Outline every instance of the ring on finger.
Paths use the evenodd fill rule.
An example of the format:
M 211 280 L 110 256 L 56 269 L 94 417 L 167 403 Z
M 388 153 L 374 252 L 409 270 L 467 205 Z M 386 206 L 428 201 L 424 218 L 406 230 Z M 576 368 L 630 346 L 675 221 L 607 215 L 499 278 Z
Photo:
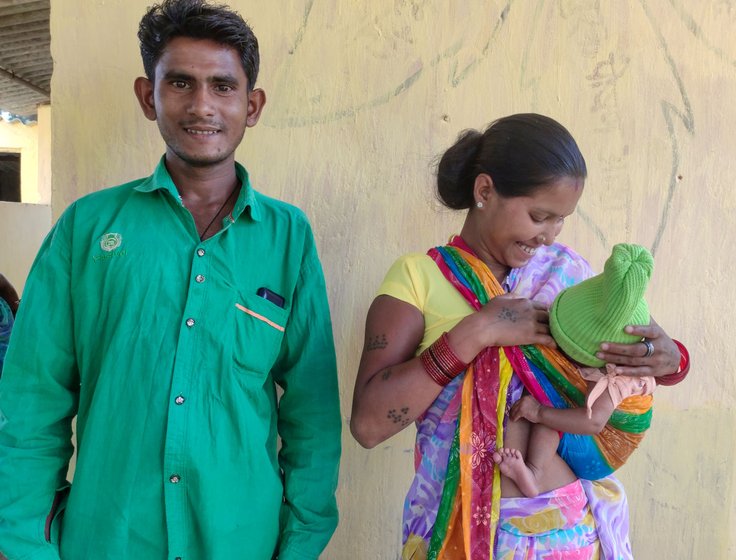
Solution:
M 652 356 L 654 353 L 654 346 L 651 341 L 647 340 L 643 340 L 642 342 L 646 347 L 646 352 L 643 357 L 647 358 Z

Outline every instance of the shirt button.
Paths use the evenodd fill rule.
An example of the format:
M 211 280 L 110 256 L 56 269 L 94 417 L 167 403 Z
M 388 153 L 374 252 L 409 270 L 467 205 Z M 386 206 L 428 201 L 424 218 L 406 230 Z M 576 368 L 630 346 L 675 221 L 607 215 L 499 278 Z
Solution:
M 200 257 L 203 257 L 206 253 L 206 252 L 203 248 L 199 248 L 197 251 L 197 255 Z
M 187 328 L 188 327 L 192 328 L 195 324 L 195 320 L 192 318 L 188 318 L 186 321 Z
M 185 398 L 182 396 L 180 395 L 175 398 L 175 403 L 178 405 L 180 405 L 184 403 L 185 402 Z
M 180 476 L 176 474 L 172 474 L 169 479 L 172 484 L 177 484 L 179 481 L 180 483 Z
M 201 283 L 205 281 L 205 276 L 204 276 L 200 274 L 195 277 L 195 281 L 198 283 Z

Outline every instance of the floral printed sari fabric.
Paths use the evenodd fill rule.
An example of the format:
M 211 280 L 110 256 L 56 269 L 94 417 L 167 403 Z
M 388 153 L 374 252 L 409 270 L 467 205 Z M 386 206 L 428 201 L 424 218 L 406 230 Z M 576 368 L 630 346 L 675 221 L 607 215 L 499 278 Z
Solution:
M 492 559 L 497 528 L 504 527 L 503 511 L 499 508 L 500 478 L 490 459 L 504 425 L 505 412 L 519 397 L 523 388 L 503 352 L 490 348 L 464 373 L 447 386 L 417 423 L 418 432 L 415 453 L 416 474 L 405 503 L 403 531 L 404 546 L 402 558 L 418 560 L 440 558 L 447 559 Z M 503 289 L 549 305 L 559 291 L 591 275 L 591 270 L 584 260 L 566 247 L 556 244 L 550 247 L 540 248 L 535 256 L 524 268 L 511 270 Z M 612 491 L 595 494 L 591 486 L 581 483 L 591 503 L 590 509 L 600 524 L 609 519 L 618 524 L 604 534 L 609 544 L 600 541 L 608 559 L 628 558 L 628 526 L 625 497 L 617 481 L 611 478 Z M 452 283 L 476 309 L 486 301 L 472 302 L 472 287 L 456 285 Z M 472 255 L 470 249 L 456 236 L 449 245 Z M 494 402 L 496 407 L 478 406 L 478 400 Z M 520 504 L 527 504 L 533 514 L 533 503 L 520 500 Z M 502 289 L 496 284 L 488 293 Z
M 495 554 L 496 560 L 525 560 L 538 558 L 548 560 L 598 560 L 600 556 L 600 547 L 595 522 L 582 484 L 579 480 L 534 498 L 500 498 L 501 520 L 498 527 Z

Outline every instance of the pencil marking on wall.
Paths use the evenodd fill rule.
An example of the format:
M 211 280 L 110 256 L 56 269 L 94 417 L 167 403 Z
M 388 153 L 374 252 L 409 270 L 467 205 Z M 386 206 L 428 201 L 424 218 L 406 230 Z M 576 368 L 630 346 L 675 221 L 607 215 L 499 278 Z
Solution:
M 308 116 L 297 115 L 280 119 L 269 120 L 266 125 L 273 128 L 296 128 L 333 122 L 352 117 L 365 110 L 377 107 L 387 103 L 404 92 L 410 89 L 424 71 L 424 67 L 420 66 L 410 75 L 395 87 L 391 90 L 366 102 L 347 107 L 343 109 L 322 115 Z
M 312 97 L 314 110 L 309 111 L 295 110 L 283 112 L 279 114 L 267 113 L 262 120 L 266 126 L 277 129 L 305 127 L 329 123 L 352 118 L 358 114 L 387 104 L 408 92 L 428 70 L 443 64 L 449 64 L 448 81 L 451 87 L 457 87 L 480 67 L 480 63 L 489 55 L 500 31 L 507 22 L 513 0 L 506 0 L 495 19 L 492 29 L 485 30 L 476 26 L 476 33 L 485 40 L 481 49 L 470 56 L 464 50 L 474 37 L 468 38 L 467 34 L 445 45 L 428 45 L 419 40 L 424 36 L 424 27 L 417 25 L 424 19 L 436 17 L 449 9 L 447 4 L 441 1 L 413 0 L 397 0 L 393 10 L 387 10 L 370 21 L 361 21 L 360 27 L 354 32 L 354 42 L 365 44 L 368 51 L 375 50 L 375 56 L 391 61 L 403 52 L 410 57 L 413 51 L 415 59 L 407 65 L 407 73 L 377 95 L 361 101 L 346 102 L 344 107 L 325 111 L 320 114 L 320 107 L 332 108 L 344 99 L 323 99 L 321 94 Z M 326 17 L 324 3 L 318 4 L 313 0 L 306 3 L 302 23 L 288 52 L 292 55 L 300 53 L 303 58 L 308 49 L 299 47 L 306 41 L 312 41 L 312 28 L 321 25 L 320 17 Z M 289 57 L 282 69 L 284 77 L 292 75 L 291 67 L 300 63 L 300 58 Z M 344 98 L 349 100 L 352 91 L 348 82 Z M 490 13 L 488 19 L 475 18 L 481 25 L 485 21 L 494 22 Z M 469 4 L 463 8 L 472 12 L 478 9 Z M 435 52 L 427 52 L 430 47 Z M 391 73 L 387 72 L 389 82 Z M 463 53 L 467 60 L 462 60 Z
M 680 0 L 669 0 L 678 16 L 679 15 L 687 29 L 712 52 L 719 58 L 731 66 L 736 66 L 736 62 L 735 53 L 726 52 L 723 48 L 715 44 L 713 40 L 714 35 L 705 33 L 700 25 L 696 21 L 692 14 L 687 11 Z M 714 10 L 718 12 L 713 18 L 723 21 L 728 21 L 724 27 L 732 32 L 734 23 L 736 23 L 736 3 L 727 0 L 723 0 L 715 5 Z M 726 39 L 731 46 L 734 46 L 731 33 L 727 33 L 715 35 Z
M 470 73 L 475 70 L 479 63 L 488 56 L 492 45 L 496 42 L 498 33 L 503 27 L 506 22 L 513 0 L 509 0 L 505 7 L 502 10 L 496 21 L 496 23 L 484 47 L 482 48 L 480 56 L 475 57 L 458 72 L 458 62 L 456 59 L 451 65 L 451 73 L 450 80 L 452 87 L 456 87 L 467 78 Z
M 313 5 L 315 0 L 308 0 L 305 9 L 303 18 L 302 23 L 299 29 L 295 38 L 293 46 L 289 50 L 289 54 L 294 54 L 297 50 L 303 39 L 305 30 L 306 30 Z
M 520 82 L 522 89 L 531 92 L 533 99 L 531 106 L 533 107 L 537 105 L 536 88 L 539 78 L 530 78 L 528 74 L 529 60 L 532 50 L 532 46 L 537 33 L 538 23 L 541 15 L 542 3 L 536 3 L 532 20 L 530 27 L 531 29 L 530 37 L 525 46 L 521 62 L 520 73 Z
M 679 120 L 689 134 L 693 135 L 695 131 L 695 125 L 693 111 L 683 81 L 666 40 L 663 35 L 658 22 L 653 16 L 649 9 L 647 2 L 640 0 L 640 2 L 664 53 L 666 61 L 675 80 L 684 108 L 684 112 L 667 101 L 663 100 L 661 106 L 671 144 L 671 151 L 672 157 L 671 168 L 665 203 L 661 212 L 658 229 L 650 251 L 655 256 L 668 222 L 674 196 L 678 186 L 678 170 L 680 166 L 680 148 L 679 141 L 675 128 L 675 119 Z
M 540 93 L 542 83 L 547 89 L 557 87 L 566 92 L 566 103 L 586 103 L 591 117 L 588 129 L 602 140 L 601 149 L 589 156 L 595 162 L 591 168 L 592 175 L 610 188 L 615 188 L 615 196 L 602 189 L 592 192 L 581 202 L 579 214 L 596 239 L 607 248 L 611 232 L 640 240 L 641 227 L 651 232 L 647 245 L 655 255 L 668 228 L 677 189 L 684 185 L 680 171 L 682 142 L 695 134 L 695 121 L 687 90 L 678 63 L 674 58 L 663 29 L 669 32 L 676 9 L 654 12 L 649 1 L 641 0 L 628 10 L 646 15 L 644 20 L 653 32 L 644 38 L 649 44 L 643 53 L 610 29 L 615 10 L 610 4 L 560 0 L 553 4 L 537 3 L 528 6 L 524 19 L 529 30 L 527 42 L 521 55 L 519 83 L 529 106 L 543 113 L 549 110 L 549 92 Z M 652 73 L 652 83 L 671 82 L 658 96 L 648 92 L 642 97 L 655 105 L 645 117 L 652 120 L 652 139 L 663 138 L 666 144 L 645 142 L 648 137 L 632 136 L 632 131 L 641 130 L 640 121 L 635 121 L 626 107 L 632 84 L 636 85 L 642 72 Z M 665 158 L 665 178 L 654 175 L 646 178 L 656 192 L 634 188 L 632 167 L 648 154 L 653 168 L 662 168 L 661 157 Z M 571 41 L 575 42 L 580 58 L 589 63 L 589 70 L 576 78 L 575 65 L 557 55 L 570 49 L 565 44 Z M 555 18 L 565 20 L 555 37 L 548 34 L 548 22 Z M 581 89 L 564 85 L 582 79 L 587 86 Z M 687 28 L 696 35 L 703 35 L 692 20 Z M 644 59 L 647 51 L 659 55 L 650 61 Z M 596 208 L 604 208 L 605 212 L 591 212 Z
M 604 122 L 612 118 L 617 118 L 616 114 L 618 107 L 617 83 L 624 75 L 628 69 L 630 61 L 628 57 L 624 57 L 619 61 L 614 53 L 610 52 L 606 60 L 599 62 L 595 67 L 591 73 L 586 76 L 595 92 L 593 99 L 592 111 L 600 114 L 601 121 Z
M 578 206 L 576 212 L 580 216 L 583 221 L 593 232 L 596 238 L 600 241 L 603 246 L 607 246 L 608 244 L 606 236 L 590 215 L 580 206 Z
M 613 221 L 622 221 L 626 237 L 630 236 L 632 228 L 632 201 L 633 197 L 627 165 L 628 145 L 622 136 L 623 119 L 619 101 L 618 88 L 619 82 L 628 72 L 630 59 L 624 56 L 619 56 L 610 51 L 606 58 L 596 63 L 593 69 L 585 78 L 589 84 L 593 95 L 590 111 L 597 117 L 598 125 L 596 131 L 602 135 L 617 140 L 608 144 L 608 150 L 601 155 L 602 170 L 601 174 L 607 183 L 626 187 L 617 189 L 615 197 L 609 197 L 607 201 L 608 210 L 607 215 L 613 216 Z M 604 246 L 608 246 L 607 237 L 603 234 Z M 600 229 L 596 233 L 603 233 Z

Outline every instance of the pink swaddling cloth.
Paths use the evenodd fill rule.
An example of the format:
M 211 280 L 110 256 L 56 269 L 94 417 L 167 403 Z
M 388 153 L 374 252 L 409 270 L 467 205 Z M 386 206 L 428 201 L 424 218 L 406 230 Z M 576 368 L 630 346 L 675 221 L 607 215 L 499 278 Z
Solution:
M 642 396 L 652 394 L 656 386 L 655 378 L 651 376 L 635 376 L 619 375 L 615 373 L 615 365 L 607 364 L 606 369 L 607 373 L 603 374 L 599 368 L 580 368 L 581 376 L 585 379 L 596 383 L 587 396 L 586 402 L 588 419 L 592 417 L 592 405 L 603 393 L 607 389 L 615 408 L 625 399 L 633 395 Z

